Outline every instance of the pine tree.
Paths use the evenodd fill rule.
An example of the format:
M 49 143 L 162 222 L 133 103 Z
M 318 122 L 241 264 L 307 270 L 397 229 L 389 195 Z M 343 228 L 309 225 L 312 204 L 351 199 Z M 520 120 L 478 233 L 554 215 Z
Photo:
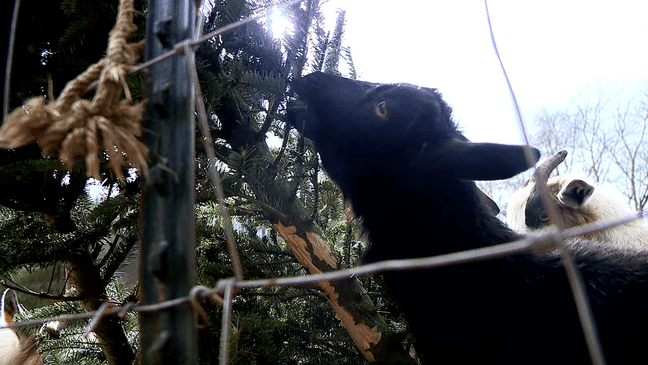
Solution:
M 251 25 L 224 35 L 199 51 L 198 58 L 203 61 L 202 79 L 215 80 L 204 88 L 211 93 L 206 96 L 214 123 L 212 130 L 222 162 L 228 166 L 223 172 L 225 185 L 237 223 L 254 218 L 248 238 L 273 243 L 273 250 L 263 249 L 266 261 L 270 252 L 283 256 L 290 249 L 306 274 L 336 270 L 355 261 L 360 250 L 354 238 L 358 231 L 354 222 L 347 222 L 343 201 L 336 187 L 328 180 L 321 180 L 321 166 L 315 150 L 310 143 L 297 137 L 284 122 L 287 84 L 292 78 L 301 76 L 310 54 L 314 55 L 311 69 L 338 74 L 344 25 L 344 12 L 339 12 L 334 32 L 330 38 L 322 28 L 324 23 L 319 1 L 306 1 L 289 9 L 294 29 L 281 42 L 272 38 L 270 32 L 260 24 Z M 331 305 L 365 358 L 380 361 L 405 363 L 411 360 L 401 343 L 406 335 L 402 325 L 392 327 L 378 312 L 362 285 L 381 289 L 379 282 L 369 279 L 366 284 L 354 279 L 338 283 L 322 283 L 310 289 L 320 292 L 315 298 L 326 298 Z M 214 21 L 206 23 L 206 28 L 237 20 L 245 16 L 262 2 L 230 1 L 216 4 L 210 11 Z M 358 362 L 330 342 L 326 345 L 333 355 L 322 363 Z M 253 269 L 245 268 L 246 277 L 275 277 L 286 275 L 279 272 L 259 271 L 272 266 L 256 263 Z M 298 254 L 317 244 L 329 245 L 331 252 L 322 256 L 312 252 L 309 256 Z M 265 138 L 269 132 L 282 139 L 281 147 L 272 148 Z M 247 342 L 237 341 L 233 347 L 233 357 L 248 348 L 238 347 Z M 239 242 L 245 263 L 253 260 L 243 244 Z M 302 341 L 312 346 L 322 340 L 312 337 Z M 235 301 L 235 315 L 239 304 L 248 304 L 247 297 Z M 221 241 L 220 259 L 228 260 Z M 327 328 L 337 325 L 334 321 L 326 321 Z M 241 336 L 241 330 L 233 323 L 235 333 Z M 218 22 L 219 13 L 227 20 Z M 289 257 L 278 256 L 274 259 L 285 260 Z M 365 347 L 366 342 L 374 346 L 370 349 Z M 313 318 L 302 318 L 307 324 Z M 306 362 L 317 361 L 315 356 Z M 220 277 L 232 275 L 228 271 Z M 311 327 L 311 335 L 317 332 Z
M 27 314 L 29 318 L 49 318 L 67 313 L 97 310 L 104 301 L 120 302 L 133 288 L 116 290 L 116 272 L 131 259 L 138 240 L 138 177 L 134 176 L 121 188 L 125 194 L 108 194 L 96 205 L 86 191 L 87 178 L 83 164 L 79 164 L 71 171 L 67 171 L 59 160 L 43 157 L 37 143 L 10 150 L 0 150 L 0 174 L 3 188 L 0 194 L 0 205 L 4 206 L 0 220 L 0 248 L 3 254 L 0 263 L 0 276 L 23 283 L 27 280 L 17 277 L 17 273 L 30 273 L 38 269 L 49 272 L 50 280 L 58 283 L 39 283 L 48 289 L 45 293 L 34 291 L 34 287 L 16 288 L 45 299 L 51 304 Z M 22 2 L 16 30 L 16 44 L 11 75 L 10 104 L 13 109 L 30 97 L 55 95 L 74 77 L 102 57 L 106 49 L 108 33 L 114 24 L 118 1 L 82 0 L 57 1 Z M 43 339 L 39 346 L 48 364 L 57 359 L 80 358 L 89 363 L 129 364 L 135 357 L 137 342 L 128 328 L 127 323 L 113 316 L 101 321 L 95 329 L 96 336 L 81 348 L 69 347 L 70 342 L 80 342 L 79 336 L 71 335 L 71 329 L 87 326 L 87 321 L 72 322 L 62 330 L 58 339 Z M 107 190 L 118 192 L 120 187 L 115 176 L 106 170 L 102 173 L 101 182 Z M 62 264 L 66 269 L 66 278 L 59 278 Z M 40 335 L 38 326 L 24 330 Z M 140 25 L 144 18 L 140 13 L 137 17 Z M 138 77 L 128 81 L 137 84 Z M 108 157 L 102 156 L 104 165 Z
M 313 70 L 339 74 L 340 56 L 348 61 L 350 77 L 356 78 L 350 51 L 343 46 L 344 12 L 339 12 L 334 32 L 325 31 L 319 0 L 308 0 L 284 10 L 293 26 L 282 39 L 274 38 L 262 20 L 221 35 L 198 48 L 196 60 L 227 200 L 246 279 L 295 276 L 353 266 L 365 246 L 357 220 L 353 218 L 336 185 L 324 176 L 315 148 L 284 122 L 289 81 Z M 56 159 L 44 158 L 36 144 L 13 150 L 0 150 L 0 206 L 0 277 L 16 278 L 17 273 L 36 269 L 55 270 L 65 263 L 69 276 L 64 294 L 59 287 L 41 295 L 55 303 L 27 312 L 25 318 L 36 319 L 97 309 L 104 300 L 120 303 L 137 300 L 137 287 L 118 283 L 117 272 L 133 259 L 138 241 L 139 176 L 131 171 L 125 185 L 120 185 L 113 173 L 102 169 L 103 194 L 97 203 L 88 195 L 86 174 L 82 162 L 68 173 Z M 378 277 L 363 277 L 336 283 L 298 287 L 271 287 L 245 291 L 235 296 L 230 360 L 234 363 L 269 364 L 284 363 L 361 364 L 372 358 L 380 362 L 404 363 L 413 362 L 407 351 L 410 340 L 402 320 Z M 60 3 L 39 1 L 44 6 L 21 13 L 11 87 L 11 107 L 18 107 L 27 97 L 48 94 L 48 78 L 53 82 L 55 95 L 73 77 L 101 57 L 116 13 L 117 0 L 64 0 Z M 139 357 L 138 330 L 134 313 L 121 321 L 113 316 L 95 329 L 100 340 L 80 336 L 89 321 L 68 322 L 56 339 L 34 327 L 25 330 L 38 335 L 46 363 L 128 363 Z M 198 282 L 209 287 L 233 275 L 224 239 L 223 225 L 210 183 L 207 160 L 200 135 L 196 140 L 196 265 Z M 272 4 L 265 0 L 207 1 L 204 33 L 241 19 Z M 210 324 L 199 332 L 200 364 L 217 363 L 221 308 L 205 302 Z M 294 248 L 318 240 L 331 250 L 325 257 L 295 255 Z M 348 334 L 354 326 L 370 329 L 366 332 Z M 128 79 L 131 85 L 141 85 L 141 76 Z M 142 13 L 136 17 L 141 31 L 144 19 Z M 337 319 L 342 312 L 351 314 L 345 321 Z M 373 345 L 366 349 L 363 340 Z

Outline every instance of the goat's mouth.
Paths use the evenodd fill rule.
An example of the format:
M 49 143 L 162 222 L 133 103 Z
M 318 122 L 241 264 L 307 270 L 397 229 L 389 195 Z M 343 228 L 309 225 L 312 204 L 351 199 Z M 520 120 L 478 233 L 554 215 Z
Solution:
M 288 121 L 291 125 L 295 126 L 294 122 L 298 116 L 303 115 L 308 113 L 309 105 L 308 101 L 298 98 L 288 103 L 287 107 L 288 115 Z
M 308 102 L 302 99 L 298 98 L 288 103 L 287 110 L 287 122 L 301 133 L 303 134 L 306 129 L 306 125 L 312 123 L 315 117 L 309 108 Z
M 287 122 L 303 135 L 307 131 L 307 127 L 312 127 L 312 126 L 316 119 L 316 115 L 312 109 L 313 107 L 309 101 L 313 99 L 316 95 L 314 95 L 321 86 L 319 82 L 313 78 L 304 77 L 291 81 L 290 86 L 291 90 L 295 97 L 287 106 Z

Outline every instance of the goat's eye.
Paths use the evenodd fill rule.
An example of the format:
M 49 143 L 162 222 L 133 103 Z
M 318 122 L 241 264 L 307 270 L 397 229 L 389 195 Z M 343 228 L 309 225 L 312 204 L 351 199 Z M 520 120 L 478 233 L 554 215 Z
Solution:
M 387 108 L 387 103 L 384 101 L 380 101 L 376 106 L 374 111 L 377 116 L 382 119 L 385 119 L 387 116 L 388 109 Z
M 542 222 L 546 222 L 545 223 L 550 221 L 550 216 L 548 212 L 544 211 L 542 212 L 541 212 L 539 217 Z

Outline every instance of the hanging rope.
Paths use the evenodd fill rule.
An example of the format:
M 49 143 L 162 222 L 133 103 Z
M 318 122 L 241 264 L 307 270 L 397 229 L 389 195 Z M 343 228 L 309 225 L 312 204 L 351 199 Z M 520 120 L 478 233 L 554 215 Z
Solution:
M 47 100 L 43 97 L 33 98 L 10 114 L 0 130 L 0 148 L 16 148 L 37 141 L 44 155 L 59 158 L 68 169 L 72 169 L 76 157 L 84 157 L 88 176 L 100 179 L 100 166 L 99 153 L 104 152 L 108 155 L 109 165 L 119 180 L 123 182 L 123 169 L 130 167 L 138 168 L 143 174 L 147 173 L 148 148 L 139 140 L 142 135 L 142 122 L 144 114 L 144 102 L 134 104 L 126 80 L 126 76 L 137 60 L 142 52 L 144 41 L 129 44 L 126 39 L 138 28 L 133 24 L 134 0 L 121 0 L 117 21 L 110 33 L 106 57 L 95 64 L 67 84 L 57 100 Z M 94 81 L 98 81 L 97 91 L 91 100 L 82 98 Z

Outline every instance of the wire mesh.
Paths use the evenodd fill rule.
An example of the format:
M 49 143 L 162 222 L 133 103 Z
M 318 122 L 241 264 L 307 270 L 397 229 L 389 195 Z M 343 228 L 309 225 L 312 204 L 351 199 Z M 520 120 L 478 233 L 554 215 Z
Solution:
M 130 73 L 136 73 L 176 55 L 187 57 L 191 84 L 196 93 L 196 108 L 210 163 L 210 175 L 221 209 L 222 218 L 226 222 L 227 241 L 233 265 L 234 277 L 220 280 L 212 289 L 197 285 L 188 296 L 151 305 L 140 305 L 130 302 L 120 306 L 114 303 L 105 303 L 95 312 L 55 317 L 47 320 L 28 321 L 11 324 L 0 328 L 16 328 L 43 324 L 52 321 L 91 320 L 85 332 L 90 332 L 103 316 L 116 315 L 123 317 L 129 310 L 140 313 L 159 311 L 192 302 L 195 311 L 201 312 L 197 299 L 209 298 L 222 307 L 220 358 L 220 364 L 227 364 L 229 349 L 229 336 L 234 290 L 239 289 L 278 286 L 296 286 L 323 281 L 335 281 L 348 279 L 360 275 L 376 274 L 391 271 L 429 269 L 461 264 L 550 248 L 558 248 L 566 269 L 592 360 L 596 364 L 604 364 L 605 362 L 582 280 L 565 245 L 565 239 L 572 238 L 612 228 L 647 216 L 648 212 L 637 212 L 626 216 L 619 220 L 576 227 L 563 230 L 557 224 L 540 235 L 528 237 L 524 240 L 488 247 L 463 251 L 431 257 L 400 260 L 389 260 L 338 271 L 311 275 L 259 280 L 242 280 L 241 265 L 231 229 L 231 223 L 223 203 L 224 199 L 219 175 L 216 169 L 216 157 L 207 123 L 207 117 L 201 93 L 196 70 L 194 53 L 197 46 L 215 36 L 232 30 L 266 16 L 265 11 L 219 29 L 206 35 L 201 35 L 201 26 L 193 38 L 177 44 L 172 51 L 134 67 Z M 513 89 L 498 51 L 490 19 L 487 0 L 484 1 L 493 46 L 514 102 L 520 127 L 528 144 L 527 128 L 521 114 Z M 544 184 L 539 184 L 545 207 L 553 219 L 557 219 Z M 294 5 L 304 0 L 298 0 L 280 4 L 284 6 Z M 527 159 L 532 162 L 530 154 Z
M 602 365 L 606 363 L 603 355 L 594 320 L 585 290 L 583 281 L 565 244 L 565 240 L 560 235 L 556 235 L 557 238 L 556 243 L 564 266 L 566 270 L 569 282 L 576 305 L 580 321 L 583 328 L 588 350 L 593 363 L 597 365 Z M 514 105 L 519 126 L 524 136 L 525 142 L 529 145 L 529 139 L 526 126 L 522 116 L 516 96 L 500 55 L 498 49 L 492 26 L 488 5 L 488 1 L 484 0 L 485 9 L 492 43 L 503 74 L 505 78 Z M 556 207 L 552 204 L 549 192 L 546 185 L 548 174 L 543 174 L 544 178 L 542 180 L 538 178 L 538 168 L 534 172 L 537 184 L 536 184 L 543 206 L 548 213 L 552 224 L 557 230 L 561 226 L 559 223 L 560 218 L 557 213 Z M 529 165 L 533 165 L 534 161 L 528 148 L 525 152 L 525 156 Z

